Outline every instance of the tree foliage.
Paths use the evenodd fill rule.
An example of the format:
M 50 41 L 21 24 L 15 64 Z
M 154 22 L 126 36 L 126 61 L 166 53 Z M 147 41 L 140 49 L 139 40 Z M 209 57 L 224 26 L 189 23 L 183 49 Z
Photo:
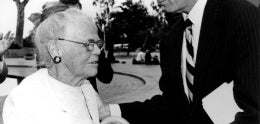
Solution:
M 160 29 L 163 23 L 161 19 L 156 15 L 149 15 L 147 8 L 143 5 L 141 1 L 134 3 L 130 0 L 126 0 L 126 1 L 122 3 L 122 5 L 118 7 L 123 11 L 120 11 L 114 12 L 110 14 L 110 20 L 112 20 L 108 25 L 107 32 L 109 32 L 109 36 L 113 42 L 114 43 L 128 43 L 130 48 L 131 49 L 135 49 L 141 47 L 147 48 L 151 48 L 155 46 L 159 40 L 161 36 L 157 33 L 161 31 Z
M 164 30 L 166 23 L 163 14 L 160 10 L 158 6 L 153 3 L 151 5 L 157 14 L 151 15 L 146 8 L 141 0 L 137 2 L 133 2 L 132 0 L 127 0 L 120 5 L 116 7 L 114 5 L 114 1 L 112 0 L 107 1 L 103 0 L 95 0 L 94 5 L 101 5 L 100 1 L 106 6 L 101 6 L 103 11 L 101 14 L 97 14 L 96 22 L 100 30 L 102 40 L 104 35 L 108 49 L 108 51 L 113 50 L 113 44 L 129 44 L 128 47 L 129 48 L 128 52 L 137 48 L 142 48 L 151 49 L 155 47 L 161 39 L 164 34 Z M 112 11 L 116 9 L 118 11 Z M 105 36 L 104 34 L 105 31 Z
M 153 25 L 152 23 L 154 22 L 152 17 L 148 15 L 147 9 L 140 3 L 142 2 L 134 3 L 130 0 L 125 1 L 127 2 L 122 3 L 122 6 L 119 7 L 122 9 L 122 12 L 116 12 L 111 14 L 111 18 L 113 18 L 113 20 L 109 25 L 109 32 L 111 32 L 112 37 L 118 39 L 113 43 L 129 43 L 131 48 L 134 48 L 142 45 L 142 41 L 144 41 L 146 33 L 147 30 Z

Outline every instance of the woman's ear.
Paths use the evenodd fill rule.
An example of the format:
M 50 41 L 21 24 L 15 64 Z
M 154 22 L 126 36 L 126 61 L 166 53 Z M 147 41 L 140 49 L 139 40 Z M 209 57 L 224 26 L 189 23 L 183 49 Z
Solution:
M 52 40 L 48 42 L 48 50 L 52 58 L 54 58 L 56 56 L 61 57 L 62 56 L 62 52 L 61 47 L 59 47 L 56 41 L 57 40 Z

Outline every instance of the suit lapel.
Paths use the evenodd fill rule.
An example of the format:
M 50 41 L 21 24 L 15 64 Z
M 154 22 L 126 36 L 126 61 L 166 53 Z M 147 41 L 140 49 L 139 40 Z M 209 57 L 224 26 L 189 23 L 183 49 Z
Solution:
M 215 47 L 217 46 L 220 33 L 221 33 L 221 26 L 222 21 L 221 16 L 223 12 L 221 10 L 218 5 L 218 0 L 208 0 L 207 4 L 206 4 L 204 12 L 202 21 L 198 47 L 195 69 L 196 70 L 194 83 L 195 93 L 198 98 L 199 102 L 204 96 L 201 96 L 206 90 L 210 84 L 204 84 L 207 83 L 211 83 L 205 81 L 207 74 L 207 70 L 209 67 L 209 61 L 212 56 L 212 53 L 215 52 Z
M 162 59 L 167 59 L 164 61 L 161 62 L 165 62 L 161 64 L 166 65 L 166 68 L 172 67 L 176 69 L 176 67 L 180 69 L 181 59 L 181 52 L 182 48 L 183 34 L 184 29 L 183 24 L 184 23 L 183 18 L 180 18 L 176 23 L 171 26 L 170 31 L 168 34 L 167 39 L 163 41 L 161 45 L 162 45 L 161 49 L 162 55 L 161 53 Z M 166 70 L 168 70 L 167 68 Z

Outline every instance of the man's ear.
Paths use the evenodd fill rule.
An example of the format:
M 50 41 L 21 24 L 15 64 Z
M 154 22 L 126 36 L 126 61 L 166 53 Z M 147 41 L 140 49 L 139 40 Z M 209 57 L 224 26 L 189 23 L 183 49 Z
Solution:
M 61 47 L 59 47 L 56 41 L 57 40 L 52 40 L 48 42 L 48 50 L 52 58 L 55 58 L 53 57 L 57 56 L 61 57 L 62 56 L 62 52 Z

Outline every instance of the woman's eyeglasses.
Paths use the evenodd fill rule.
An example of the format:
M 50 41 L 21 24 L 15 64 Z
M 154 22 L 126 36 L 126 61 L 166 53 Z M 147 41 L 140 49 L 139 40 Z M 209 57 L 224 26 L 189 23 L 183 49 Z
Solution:
M 70 40 L 62 38 L 58 38 L 58 40 L 68 41 L 71 42 L 84 45 L 86 47 L 87 51 L 93 51 L 94 49 L 94 45 L 96 44 L 99 48 L 101 51 L 104 47 L 104 42 L 101 40 L 95 41 L 94 39 L 90 39 L 87 41 L 82 42 Z

